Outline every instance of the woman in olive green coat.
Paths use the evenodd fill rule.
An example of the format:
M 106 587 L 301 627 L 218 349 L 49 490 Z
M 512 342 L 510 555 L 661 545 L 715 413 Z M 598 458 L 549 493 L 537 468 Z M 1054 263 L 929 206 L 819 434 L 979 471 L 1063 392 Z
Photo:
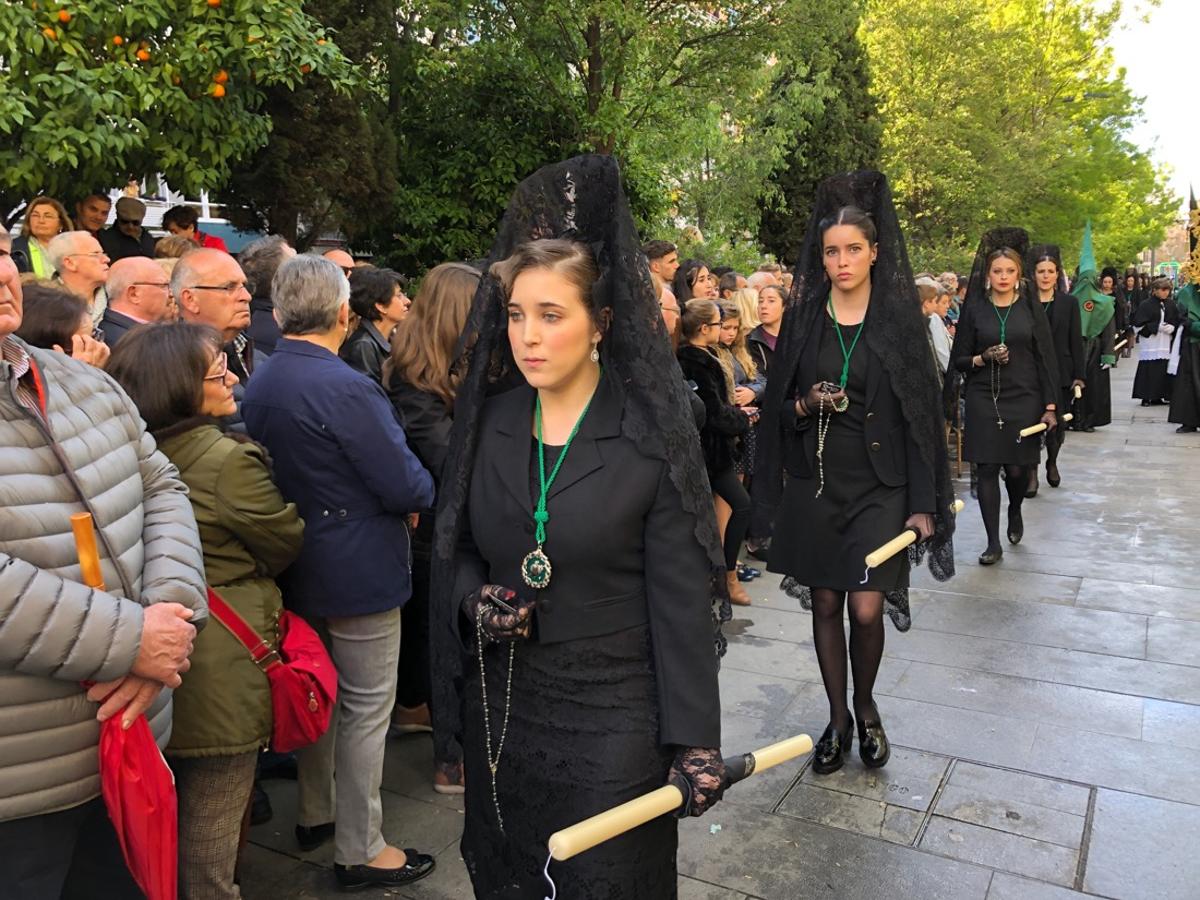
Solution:
M 234 411 L 232 388 L 238 378 L 229 369 L 217 332 L 201 325 L 181 324 L 141 326 L 123 337 L 106 367 L 131 396 L 164 454 L 174 463 L 187 486 L 202 541 L 207 584 L 262 636 L 276 642 L 281 596 L 273 578 L 296 558 L 302 546 L 303 525 L 294 504 L 286 504 L 272 481 L 266 452 L 256 443 L 221 432 L 217 419 Z M 179 802 L 180 900 L 235 900 L 242 895 L 233 881 L 242 819 L 252 788 L 258 751 L 270 741 L 272 715 L 268 680 L 233 634 L 213 618 L 195 640 L 190 669 L 175 694 L 172 734 L 166 753 L 176 777 Z

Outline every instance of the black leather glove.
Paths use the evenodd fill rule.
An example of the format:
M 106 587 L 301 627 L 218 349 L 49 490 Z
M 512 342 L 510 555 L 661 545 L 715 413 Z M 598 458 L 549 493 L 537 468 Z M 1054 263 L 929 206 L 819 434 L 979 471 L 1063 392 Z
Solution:
M 1053 410 L 1045 410 L 1039 421 L 1045 423 L 1048 431 L 1053 431 L 1057 426 L 1058 422 L 1056 412 Z
M 479 621 L 484 634 L 490 640 L 504 642 L 522 640 L 529 637 L 534 602 L 522 599 L 512 590 L 499 585 L 485 584 L 475 591 L 468 593 L 462 600 L 461 608 L 474 628 Z
M 705 748 L 680 748 L 669 772 L 669 780 L 679 787 L 685 798 L 685 803 L 676 810 L 675 817 L 700 816 L 720 800 L 728 784 L 726 769 L 719 749 Z
M 981 359 L 986 362 L 994 362 L 1003 365 L 1008 363 L 1008 353 L 1007 348 L 1003 345 L 995 345 L 984 350 L 980 355 Z

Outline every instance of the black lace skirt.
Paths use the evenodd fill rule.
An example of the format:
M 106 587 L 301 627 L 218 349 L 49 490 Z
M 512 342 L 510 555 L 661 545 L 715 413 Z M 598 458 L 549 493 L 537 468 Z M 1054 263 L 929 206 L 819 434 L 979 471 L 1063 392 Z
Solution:
M 466 819 L 461 849 L 478 899 L 541 900 L 551 893 L 542 873 L 548 857 L 547 840 L 554 831 L 664 785 L 674 753 L 659 745 L 656 681 L 648 626 L 641 626 L 612 635 L 556 644 L 521 643 L 516 646 L 510 721 L 496 780 L 503 830 L 499 828 L 487 762 L 477 657 L 467 661 L 465 700 Z M 553 862 L 549 868 L 560 897 L 575 900 L 657 900 L 676 897 L 677 820 L 665 816 L 565 862 Z M 484 652 L 493 748 L 502 730 L 508 647 L 493 644 Z

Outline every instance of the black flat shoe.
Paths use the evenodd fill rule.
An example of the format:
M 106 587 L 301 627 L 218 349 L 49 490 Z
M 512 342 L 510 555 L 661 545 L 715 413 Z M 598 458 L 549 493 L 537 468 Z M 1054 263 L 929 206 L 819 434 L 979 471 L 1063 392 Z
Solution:
M 748 555 L 759 561 L 768 561 L 771 542 L 769 538 L 762 540 L 752 542 L 748 540 L 746 543 L 746 550 Z
M 1047 483 L 1053 488 L 1058 488 L 1061 483 L 1061 477 L 1056 463 L 1048 463 L 1046 471 Z
M 1142 400 L 1140 405 L 1142 406 L 1140 407 L 1147 407 L 1151 406 L 1151 402 L 1147 400 Z
M 1095 426 L 1086 425 L 1088 426 L 1083 426 L 1081 430 L 1085 433 L 1095 433 Z
M 837 731 L 832 722 L 827 726 L 815 748 L 813 759 L 813 770 L 818 774 L 830 774 L 842 768 L 844 761 L 844 757 L 849 751 L 852 745 L 854 721 L 852 715 L 844 732 Z
M 404 848 L 407 859 L 405 865 L 397 868 L 382 868 L 365 865 L 346 866 L 335 864 L 334 871 L 339 885 L 343 891 L 352 891 L 374 886 L 400 886 L 420 880 L 430 874 L 436 868 L 436 862 L 432 857 L 412 849 Z
M 1176 433 L 1180 434 L 1193 433 L 1197 432 L 1197 426 L 1192 426 L 1182 425 L 1176 429 Z
M 999 547 L 988 547 L 980 556 L 978 561 L 981 566 L 990 566 L 1000 561 L 1003 555 L 1003 550 Z
M 295 834 L 300 850 L 304 852 L 311 852 L 324 844 L 334 837 L 335 831 L 335 823 L 330 822 L 314 826 L 295 826 Z
M 1019 544 L 1023 537 L 1023 520 L 1021 510 L 1019 507 L 1010 506 L 1008 516 L 1008 526 L 1007 537 L 1011 544 L 1015 545 Z
M 858 724 L 859 746 L 859 754 L 865 766 L 869 768 L 880 768 L 886 765 L 890 758 L 890 744 L 880 721 L 867 722 L 860 719 Z
M 1030 477 L 1030 482 L 1026 490 L 1025 498 L 1032 498 L 1037 496 L 1039 484 L 1037 471 L 1035 467 L 1031 472 Z

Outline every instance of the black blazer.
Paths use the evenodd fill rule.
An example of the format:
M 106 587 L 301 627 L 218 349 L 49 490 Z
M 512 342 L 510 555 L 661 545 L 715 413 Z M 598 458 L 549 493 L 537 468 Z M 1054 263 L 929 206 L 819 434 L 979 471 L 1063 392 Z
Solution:
M 114 347 L 124 335 L 141 323 L 115 310 L 110 305 L 106 307 L 98 326 L 104 336 L 104 341 L 110 348 Z
M 1074 296 L 1056 290 L 1054 301 L 1050 307 L 1048 316 L 1053 337 L 1058 367 L 1060 386 L 1065 389 L 1070 387 L 1074 380 L 1084 381 L 1086 374 L 1086 358 L 1084 352 L 1081 328 L 1081 315 L 1078 301 Z
M 750 430 L 749 418 L 736 406 L 729 402 L 727 375 L 716 356 L 707 350 L 690 345 L 682 345 L 676 353 L 685 379 L 695 382 L 697 395 L 705 406 L 705 420 L 699 431 L 702 450 L 710 477 L 718 475 L 733 467 L 737 454 L 737 438 Z
M 883 363 L 864 341 L 860 352 L 867 353 L 867 407 L 864 426 L 864 440 L 876 477 L 889 488 L 907 485 L 909 513 L 934 513 L 936 509 L 935 473 L 932 464 L 924 459 L 911 435 L 899 401 Z M 817 415 L 797 416 L 794 398 L 781 409 L 785 434 L 791 436 L 785 457 L 785 470 L 794 477 L 810 479 L 814 475 L 817 446 Z M 796 380 L 796 393 L 803 395 L 820 380 L 817 370 L 821 330 L 813 327 L 800 359 Z
M 456 558 L 455 599 L 487 583 L 502 585 L 537 603 L 532 640 L 544 643 L 584 640 L 648 623 L 657 682 L 661 744 L 720 747 L 720 708 L 710 595 L 710 562 L 694 535 L 695 520 L 685 511 L 665 461 L 647 457 L 621 431 L 623 397 L 619 388 L 604 377 L 549 494 L 546 552 L 553 566 L 552 584 L 540 592 L 526 586 L 520 575 L 521 560 L 535 548 L 533 511 L 536 498 L 531 490 L 532 428 L 535 392 L 526 385 L 490 399 L 483 411 L 462 536 Z M 460 637 L 472 629 L 463 616 L 456 616 Z

